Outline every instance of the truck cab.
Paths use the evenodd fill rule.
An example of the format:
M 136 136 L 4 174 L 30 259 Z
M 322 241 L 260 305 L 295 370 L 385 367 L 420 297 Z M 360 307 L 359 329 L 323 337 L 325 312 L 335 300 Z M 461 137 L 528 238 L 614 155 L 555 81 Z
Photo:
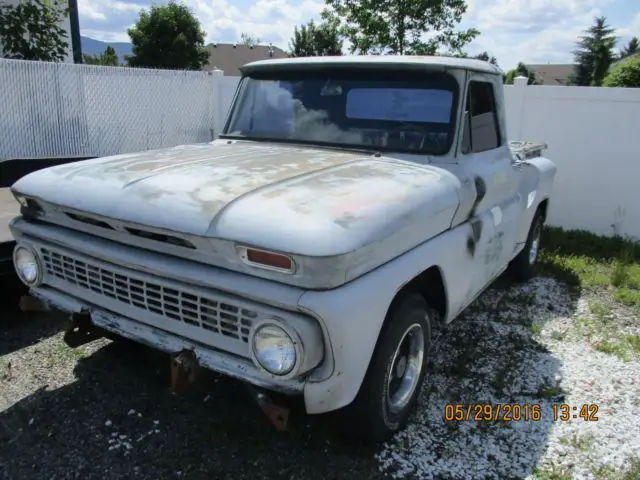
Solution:
M 434 334 L 453 319 L 507 268 L 521 281 L 533 276 L 556 168 L 543 154 L 544 143 L 508 142 L 501 70 L 485 61 L 441 57 L 348 56 L 268 60 L 246 65 L 220 137 L 212 142 L 89 160 L 41 170 L 22 178 L 11 187 L 22 208 L 9 227 L 17 243 L 14 253 L 15 270 L 34 296 L 48 307 L 65 311 L 78 320 L 66 337 L 75 345 L 104 333 L 129 338 L 172 354 L 178 373 L 187 362 L 229 375 L 262 390 L 302 396 L 309 414 L 343 410 L 358 434 L 370 440 L 385 440 L 405 425 L 428 376 L 426 364 Z

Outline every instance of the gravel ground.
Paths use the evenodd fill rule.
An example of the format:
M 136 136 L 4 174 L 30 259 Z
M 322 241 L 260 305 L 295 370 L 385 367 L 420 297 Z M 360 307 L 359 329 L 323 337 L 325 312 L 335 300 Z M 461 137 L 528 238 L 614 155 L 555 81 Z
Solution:
M 612 331 L 632 335 L 640 334 L 637 313 L 619 306 L 603 312 L 602 305 L 549 277 L 539 277 L 526 284 L 515 286 L 498 284 L 480 297 L 468 311 L 445 331 L 432 352 L 431 370 L 414 419 L 409 427 L 386 445 L 373 449 L 344 442 L 335 435 L 331 418 L 304 416 L 296 404 L 290 433 L 276 433 L 241 384 L 209 373 L 188 393 L 177 397 L 167 392 L 168 358 L 146 348 L 101 340 L 74 350 L 62 344 L 60 317 L 40 314 L 7 314 L 0 330 L 0 478 L 14 479 L 67 478 L 241 478 L 370 479 L 386 477 L 457 479 L 520 479 L 621 478 L 640 454 L 640 360 L 633 350 L 617 356 L 598 350 L 613 338 L 593 326 L 605 318 Z M 538 421 L 444 421 L 446 404 L 539 404 L 542 413 Z M 574 419 L 554 422 L 551 405 L 563 403 L 578 409 L 585 404 L 598 405 L 597 422 Z
M 594 303 L 590 296 L 573 293 L 563 284 L 551 278 L 539 277 L 526 284 L 488 290 L 462 317 L 455 321 L 438 345 L 433 358 L 432 373 L 420 399 L 420 407 L 410 427 L 396 436 L 377 454 L 382 470 L 396 477 L 464 479 L 506 478 L 577 479 L 639 479 L 637 460 L 640 456 L 640 361 L 636 353 L 628 353 L 624 359 L 594 349 L 596 335 L 590 335 L 582 328 L 586 325 L 594 329 L 599 322 L 589 305 Z M 540 406 L 540 419 L 491 421 L 446 421 L 443 417 L 446 404 L 502 404 Z M 610 329 L 621 335 L 640 335 L 638 316 L 630 309 L 617 306 L 609 312 Z M 568 404 L 570 412 L 568 420 L 554 419 L 553 405 Z M 579 416 L 583 405 L 588 405 L 592 413 L 597 407 L 596 422 L 587 412 L 586 419 Z

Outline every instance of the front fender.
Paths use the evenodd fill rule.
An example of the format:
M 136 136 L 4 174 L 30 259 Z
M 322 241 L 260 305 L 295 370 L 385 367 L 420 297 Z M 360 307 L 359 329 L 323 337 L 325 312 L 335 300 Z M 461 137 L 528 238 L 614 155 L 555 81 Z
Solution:
M 542 202 L 550 198 L 553 190 L 553 184 L 557 168 L 554 162 L 544 157 L 536 157 L 520 162 L 522 175 L 519 190 L 523 193 L 524 210 L 519 227 L 518 238 L 518 244 L 523 245 L 526 241 L 532 220 L 535 213 Z
M 466 243 L 472 227 L 465 223 L 430 240 L 363 276 L 336 289 L 325 291 L 307 291 L 299 299 L 299 309 L 321 319 L 333 356 L 332 368 L 319 369 L 305 384 L 304 394 L 307 413 L 322 413 L 346 406 L 354 400 L 360 388 L 367 370 L 389 307 L 397 292 L 406 284 L 425 270 L 435 265 L 441 269 L 447 295 L 447 317 L 444 321 L 450 321 L 462 307 L 468 285 L 468 273 L 473 257 L 467 253 Z

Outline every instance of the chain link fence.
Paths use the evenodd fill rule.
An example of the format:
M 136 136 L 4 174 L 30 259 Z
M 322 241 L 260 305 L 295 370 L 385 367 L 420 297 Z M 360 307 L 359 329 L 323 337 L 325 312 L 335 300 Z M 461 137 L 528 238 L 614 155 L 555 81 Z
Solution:
M 215 76 L 207 72 L 175 71 L 0 59 L 0 159 L 55 158 L 89 157 L 110 155 L 192 143 L 208 142 L 214 138 Z

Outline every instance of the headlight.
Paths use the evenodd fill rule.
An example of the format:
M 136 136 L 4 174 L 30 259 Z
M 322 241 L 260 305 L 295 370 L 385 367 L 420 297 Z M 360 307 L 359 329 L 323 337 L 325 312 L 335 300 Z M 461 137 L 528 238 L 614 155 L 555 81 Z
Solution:
M 254 358 L 260 366 L 272 374 L 282 376 L 286 375 L 292 371 L 296 364 L 297 358 L 296 344 L 294 340 L 282 327 L 270 323 L 266 323 L 257 327 L 252 338 L 252 347 Z
M 14 250 L 13 258 L 15 269 L 22 282 L 29 286 L 32 286 L 40 280 L 41 272 L 40 264 L 36 255 L 31 249 L 18 245 Z

